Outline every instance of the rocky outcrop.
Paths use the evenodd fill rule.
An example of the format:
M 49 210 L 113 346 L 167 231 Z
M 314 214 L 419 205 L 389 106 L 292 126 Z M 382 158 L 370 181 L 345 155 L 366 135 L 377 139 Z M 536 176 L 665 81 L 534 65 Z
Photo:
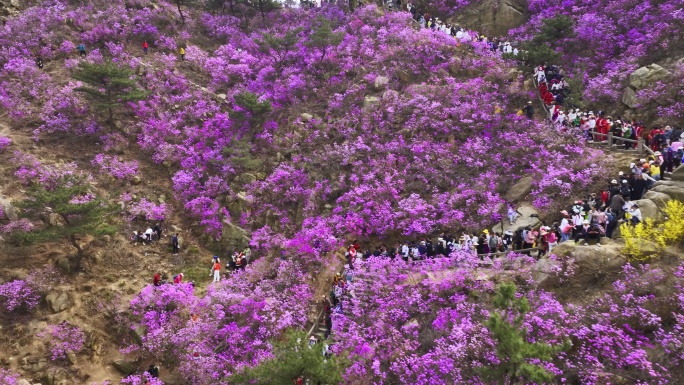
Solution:
M 673 172 L 671 176 L 671 180 L 674 181 L 680 182 L 684 182 L 684 165 L 682 165 L 673 171 Z
M 532 187 L 533 177 L 527 176 L 522 178 L 509 189 L 505 196 L 506 200 L 513 202 L 519 201 L 524 198 L 532 191 Z
M 527 1 L 523 0 L 485 0 L 477 2 L 463 10 L 459 10 L 455 16 L 448 20 L 454 24 L 476 30 L 489 36 L 498 36 L 505 35 L 509 29 L 517 27 L 526 22 L 528 17 L 527 12 Z
M 368 108 L 372 107 L 376 105 L 380 102 L 380 99 L 378 97 L 374 96 L 366 96 L 365 95 L 363 104 L 364 108 Z
M 54 313 L 58 313 L 63 311 L 67 309 L 72 306 L 71 296 L 66 292 L 52 291 L 46 296 L 46 300 L 50 308 Z
M 577 285 L 584 286 L 592 284 L 598 284 L 607 283 L 611 280 L 606 278 L 612 277 L 620 273 L 627 260 L 621 253 L 624 246 L 621 242 L 612 240 L 605 237 L 601 239 L 601 245 L 576 245 L 574 241 L 567 241 L 553 248 L 551 254 L 563 257 L 571 257 L 576 265 L 575 273 L 571 279 L 571 285 Z
M 632 88 L 636 90 L 641 90 L 653 84 L 670 76 L 670 73 L 664 68 L 657 64 L 650 64 L 650 65 L 642 67 L 636 70 L 629 75 L 629 83 Z
M 14 207 L 11 203 L 9 199 L 3 196 L 0 196 L 0 207 L 6 218 L 12 221 L 14 221 L 18 220 L 18 216 Z M 0 219 L 4 219 L 1 216 Z
M 521 215 L 519 216 L 514 224 L 509 224 L 508 218 L 503 218 L 503 229 L 501 223 L 495 225 L 492 229 L 493 232 L 498 233 L 502 233 L 508 230 L 514 231 L 520 227 L 525 227 L 527 226 L 534 227 L 540 224 L 539 215 L 537 211 L 533 206 L 528 203 L 523 203 L 517 210 Z
M 630 108 L 634 108 L 638 107 L 641 103 L 641 102 L 637 96 L 636 92 L 633 88 L 629 87 L 627 87 L 623 93 L 622 98 L 622 103 L 629 107 Z
M 656 221 L 660 221 L 664 219 L 664 216 L 662 212 L 655 202 L 649 199 L 642 199 L 635 202 L 637 203 L 644 219 L 650 218 Z
M 672 199 L 676 199 L 684 203 L 684 181 L 667 180 L 665 181 L 660 181 L 656 182 L 655 186 L 650 191 L 661 193 L 667 195 Z
M 384 76 L 377 76 L 374 81 L 374 87 L 376 90 L 380 90 L 384 88 L 388 83 L 390 79 Z

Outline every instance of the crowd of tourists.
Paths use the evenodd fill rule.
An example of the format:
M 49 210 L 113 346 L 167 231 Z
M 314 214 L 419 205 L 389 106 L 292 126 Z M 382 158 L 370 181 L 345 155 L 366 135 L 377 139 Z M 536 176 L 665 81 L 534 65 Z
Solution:
M 642 139 L 644 144 L 658 155 L 662 155 L 666 171 L 670 172 L 680 164 L 684 154 L 682 143 L 684 139 L 684 132 L 683 128 L 670 126 L 647 128 L 643 122 L 636 119 L 625 119 L 620 116 L 613 117 L 601 111 L 582 111 L 578 108 L 563 108 L 565 100 L 571 93 L 571 89 L 566 81 L 563 69 L 554 65 L 541 65 L 536 68 L 534 76 L 537 84 L 539 95 L 548 111 L 550 119 L 559 127 L 578 129 L 586 140 L 590 142 L 607 141 L 609 132 L 613 139 L 613 146 L 619 146 L 628 149 L 636 148 L 638 139 Z M 532 118 L 533 113 L 527 113 L 528 117 Z

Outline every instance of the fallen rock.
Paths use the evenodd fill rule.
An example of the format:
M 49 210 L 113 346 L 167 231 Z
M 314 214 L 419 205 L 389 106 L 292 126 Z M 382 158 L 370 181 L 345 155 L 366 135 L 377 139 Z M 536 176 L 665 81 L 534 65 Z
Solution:
M 364 96 L 364 100 L 363 104 L 364 108 L 368 108 L 374 106 L 378 104 L 380 100 L 378 97 L 374 96 L 366 96 L 365 98 Z
M 670 73 L 658 64 L 650 64 L 650 65 L 642 67 L 636 70 L 629 75 L 629 82 L 630 86 L 637 90 L 643 89 L 656 82 L 669 77 Z
M 624 91 L 622 97 L 622 103 L 629 107 L 630 108 L 637 108 L 641 103 L 634 89 L 630 87 L 627 87 Z
M 69 385 L 71 381 L 68 381 L 68 373 L 65 368 L 55 367 L 49 367 L 43 375 L 42 378 L 43 383 L 47 385 Z
M 48 216 L 48 222 L 50 226 L 57 227 L 62 227 L 66 225 L 67 224 L 65 219 L 60 215 L 56 213 L 50 213 Z
M 410 74 L 406 71 L 402 70 L 398 72 L 398 74 L 399 78 L 402 83 L 406 84 L 410 83 L 411 79 Z
M 303 113 L 299 115 L 302 122 L 307 123 L 313 119 L 313 115 L 308 113 Z
M 389 78 L 384 76 L 377 76 L 374 81 L 374 86 L 376 90 L 379 90 L 383 88 L 388 84 L 389 80 Z
M 215 95 L 220 99 L 225 100 L 226 100 L 227 96 L 225 93 L 219 93 Z
M 120 359 L 113 361 L 112 364 L 118 371 L 125 375 L 129 375 L 135 372 L 135 365 L 131 362 L 121 359 Z
M 514 202 L 518 201 L 524 198 L 532 191 L 533 176 L 527 176 L 522 178 L 510 188 L 506 194 L 505 198 L 509 201 Z
M 131 179 L 131 183 L 134 185 L 138 185 L 142 183 L 142 178 L 138 175 L 136 175 Z
M 52 291 L 46 296 L 46 300 L 53 313 L 58 313 L 67 309 L 72 306 L 72 301 L 70 295 L 66 292 Z
M 18 214 L 17 216 L 16 209 L 12 205 L 9 199 L 3 196 L 0 196 L 0 207 L 1 207 L 5 217 L 11 221 L 14 221 L 18 220 Z
M 48 364 L 47 359 L 30 356 L 28 357 L 23 357 L 20 363 L 21 368 L 25 371 L 32 372 L 39 372 L 45 370 Z
M 18 380 L 17 385 L 31 385 L 31 383 L 27 380 L 23 379 L 19 379 L 21 380 Z

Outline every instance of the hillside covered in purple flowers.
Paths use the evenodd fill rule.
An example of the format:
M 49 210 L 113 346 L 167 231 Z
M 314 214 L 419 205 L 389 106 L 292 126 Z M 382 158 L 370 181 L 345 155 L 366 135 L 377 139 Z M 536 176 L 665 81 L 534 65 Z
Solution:
M 468 18 L 498 1 L 448 0 L 413 2 L 420 11 L 464 27 L 472 38 L 460 38 L 421 25 L 402 3 L 366 4 L 356 1 L 297 6 L 265 0 L 33 0 L 2 5 L 0 35 L 0 361 L 0 385 L 129 384 L 297 384 L 299 380 L 331 384 L 676 384 L 684 381 L 680 364 L 684 356 L 684 265 L 680 265 L 681 239 L 646 259 L 630 259 L 619 252 L 622 240 L 580 255 L 564 244 L 540 259 L 517 253 L 487 258 L 462 250 L 416 263 L 380 256 L 354 260 L 343 252 L 358 241 L 369 249 L 407 239 L 425 239 L 476 232 L 504 223 L 511 210 L 524 205 L 549 224 L 576 198 L 603 189 L 626 156 L 589 145 L 576 131 L 550 123 L 541 107 L 528 117 L 523 111 L 528 102 L 539 103 L 531 75 L 541 59 L 563 64 L 574 106 L 643 121 L 644 126 L 684 124 L 684 3 L 680 0 L 529 0 L 518 16 L 527 20 L 499 39 L 512 41 L 521 54 L 513 56 L 492 49 L 480 36 L 496 30 L 496 18 L 481 30 Z M 665 71 L 658 79 L 633 87 L 631 73 L 655 63 Z M 330 311 L 325 337 L 310 350 L 306 342 L 325 310 Z M 329 295 L 334 281 L 345 293 Z

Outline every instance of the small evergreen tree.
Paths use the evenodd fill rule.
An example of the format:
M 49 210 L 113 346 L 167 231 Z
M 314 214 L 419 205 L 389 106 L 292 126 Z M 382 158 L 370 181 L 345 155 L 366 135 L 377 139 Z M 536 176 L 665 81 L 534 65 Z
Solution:
M 526 313 L 530 310 L 528 300 L 524 297 L 516 299 L 516 285 L 508 283 L 499 285 L 494 301 L 494 306 L 499 311 L 494 311 L 485 324 L 494 338 L 497 342 L 496 350 L 499 363 L 483 369 L 482 373 L 484 378 L 502 385 L 513 385 L 519 381 L 532 382 L 538 384 L 546 383 L 553 380 L 554 375 L 539 365 L 530 363 L 531 358 L 543 361 L 550 361 L 556 353 L 569 349 L 571 345 L 569 341 L 557 346 L 553 346 L 539 342 L 531 343 L 527 341 L 527 331 L 522 325 Z
M 86 86 L 78 87 L 74 90 L 85 94 L 92 101 L 96 109 L 106 110 L 108 113 L 108 123 L 113 123 L 113 109 L 118 106 L 127 102 L 138 101 L 143 99 L 148 95 L 145 91 L 138 89 L 135 80 L 132 79 L 133 73 L 130 69 L 121 67 L 110 61 L 101 64 L 97 64 L 82 62 L 73 76 L 77 80 L 84 82 Z
M 249 368 L 238 374 L 231 377 L 231 383 L 240 384 L 273 385 L 291 384 L 296 378 L 301 377 L 310 380 L 312 384 L 322 383 L 327 384 L 339 384 L 342 380 L 342 373 L 346 364 L 343 358 L 334 356 L 328 359 L 324 357 L 322 344 L 316 344 L 309 348 L 307 334 L 302 331 L 289 331 L 284 336 L 283 340 L 274 342 L 273 353 L 275 358 L 265 361 L 253 368 Z
M 287 31 L 282 37 L 272 34 L 262 33 L 262 39 L 258 41 L 260 51 L 270 56 L 274 60 L 276 72 L 278 77 L 280 76 L 283 67 L 287 65 L 288 56 L 300 39 L 299 34 L 303 29 L 300 28 Z
M 61 239 L 68 240 L 78 253 L 70 259 L 73 268 L 79 269 L 81 260 L 84 255 L 84 251 L 78 242 L 79 236 L 86 235 L 98 236 L 115 233 L 115 227 L 108 225 L 105 220 L 112 210 L 104 201 L 94 196 L 87 185 L 82 180 L 64 177 L 54 189 L 49 190 L 42 186 L 34 186 L 27 192 L 28 198 L 17 205 L 22 209 L 21 216 L 33 221 L 44 220 L 50 221 L 50 216 L 58 215 L 57 223 L 45 225 L 28 232 L 21 231 L 13 234 L 14 241 L 20 244 L 31 244 L 55 241 Z
M 319 17 L 316 22 L 317 26 L 311 34 L 306 44 L 309 47 L 319 48 L 322 52 L 321 62 L 325 57 L 330 46 L 338 46 L 342 41 L 345 35 L 344 31 L 334 32 L 331 24 L 329 20 L 321 17 Z
M 557 63 L 560 59 L 561 55 L 550 47 L 558 45 L 558 40 L 568 38 L 574 36 L 574 25 L 573 21 L 569 16 L 563 15 L 556 15 L 555 17 L 544 20 L 539 32 L 535 35 L 533 39 L 522 44 L 522 48 L 525 53 L 525 61 L 535 66 L 544 63 Z
M 272 106 L 270 101 L 260 101 L 257 95 L 247 91 L 243 91 L 234 96 L 234 103 L 241 108 L 234 110 L 231 116 L 238 120 L 248 121 L 252 127 L 259 125 L 264 122 L 267 116 L 267 114 L 271 112 Z

